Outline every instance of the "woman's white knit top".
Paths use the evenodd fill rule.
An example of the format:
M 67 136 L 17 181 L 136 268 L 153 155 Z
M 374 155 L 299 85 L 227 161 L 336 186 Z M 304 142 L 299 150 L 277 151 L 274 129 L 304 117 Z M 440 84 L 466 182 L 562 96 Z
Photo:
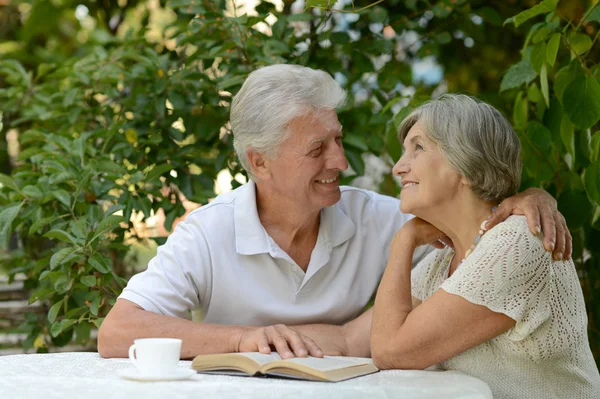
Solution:
M 491 389 L 495 398 L 578 399 L 600 398 L 600 377 L 590 349 L 587 332 L 587 316 L 582 292 L 573 261 L 554 261 L 550 253 L 544 249 L 542 239 L 531 234 L 524 216 L 511 216 L 504 222 L 489 230 L 481 239 L 474 251 L 448 279 L 449 267 L 454 251 L 449 248 L 433 251 L 412 271 L 412 295 L 423 302 L 440 288 L 451 294 L 458 295 L 472 303 L 485 306 L 495 312 L 503 313 L 516 321 L 516 326 L 504 333 L 440 364 L 442 368 L 460 371 L 485 381 Z

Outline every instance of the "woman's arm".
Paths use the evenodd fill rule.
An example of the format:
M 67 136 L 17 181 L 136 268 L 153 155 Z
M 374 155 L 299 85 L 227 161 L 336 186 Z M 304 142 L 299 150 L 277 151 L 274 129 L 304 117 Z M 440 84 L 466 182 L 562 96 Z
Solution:
M 471 348 L 507 331 L 515 325 L 515 321 L 504 314 L 494 312 L 484 306 L 476 305 L 459 296 L 440 290 L 413 309 L 410 280 L 412 254 L 419 243 L 402 228 L 395 237 L 386 269 L 376 297 L 371 336 L 371 352 L 375 365 L 382 369 L 422 369 L 440 362 Z

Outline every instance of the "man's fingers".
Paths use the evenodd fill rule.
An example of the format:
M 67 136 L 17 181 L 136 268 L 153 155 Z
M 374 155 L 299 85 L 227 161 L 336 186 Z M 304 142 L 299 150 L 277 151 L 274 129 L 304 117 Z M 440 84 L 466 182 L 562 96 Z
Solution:
M 306 336 L 303 336 L 304 342 L 308 350 L 308 354 L 311 356 L 318 357 L 322 357 L 325 355 L 324 354 L 320 347 L 310 338 Z
M 277 328 L 271 326 L 266 329 L 269 338 L 269 342 L 274 345 L 276 350 L 282 358 L 290 358 L 295 357 L 291 350 L 286 339 Z
M 271 353 L 271 349 L 269 343 L 269 341 L 266 334 L 263 331 L 257 338 L 256 343 L 258 351 L 258 352 L 266 354 L 270 354 Z
M 543 224 L 543 220 L 541 220 L 541 215 L 542 213 L 536 204 L 525 207 L 523 210 L 525 215 L 528 226 L 532 234 L 539 235 L 542 230 Z M 544 228 L 544 235 L 546 232 Z
M 559 219 L 557 223 L 555 218 L 556 230 L 556 244 L 553 253 L 553 258 L 556 260 L 561 260 L 565 257 L 566 239 L 566 233 L 563 226 L 562 221 Z M 558 217 L 558 212 L 556 216 Z
M 282 331 L 294 354 L 298 357 L 307 357 L 308 353 L 308 349 L 306 348 L 305 343 L 302 336 L 296 331 L 288 327 L 285 327 L 285 332 Z
M 572 238 L 567 226 L 566 222 L 563 217 L 564 224 L 565 228 L 566 233 L 567 231 L 566 237 L 565 256 L 565 260 L 571 259 L 572 253 Z
M 512 202 L 508 200 L 505 200 L 498 206 L 496 210 L 492 215 L 486 225 L 486 229 L 490 229 L 496 225 L 504 221 L 511 213 L 513 209 Z
M 553 211 L 549 207 L 545 207 L 540 209 L 541 226 L 544 238 L 544 246 L 546 250 L 550 251 L 554 251 L 556 244 L 556 237 L 557 233 L 556 228 L 556 223 L 553 216 Z

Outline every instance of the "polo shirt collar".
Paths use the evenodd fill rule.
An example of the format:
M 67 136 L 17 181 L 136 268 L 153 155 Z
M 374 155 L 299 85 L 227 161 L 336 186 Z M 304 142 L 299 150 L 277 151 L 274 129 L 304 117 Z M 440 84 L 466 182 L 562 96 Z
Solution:
M 236 243 L 236 250 L 239 254 L 246 255 L 251 255 L 265 253 L 269 253 L 269 246 L 266 232 L 260 221 L 257 210 L 256 197 L 256 185 L 251 179 L 249 182 L 238 189 L 239 191 L 235 201 L 234 212 L 235 233 Z
M 248 183 L 238 189 L 239 191 L 235 201 L 234 215 L 236 246 L 236 250 L 239 254 L 246 255 L 252 255 L 264 253 L 269 253 L 270 249 L 268 237 L 266 232 L 260 221 L 257 210 L 256 197 L 256 185 L 251 179 Z M 330 249 L 342 244 L 351 238 L 356 233 L 356 227 L 352 220 L 344 213 L 338 203 L 332 206 L 325 208 L 321 211 L 320 232 L 319 234 L 323 233 L 326 244 Z

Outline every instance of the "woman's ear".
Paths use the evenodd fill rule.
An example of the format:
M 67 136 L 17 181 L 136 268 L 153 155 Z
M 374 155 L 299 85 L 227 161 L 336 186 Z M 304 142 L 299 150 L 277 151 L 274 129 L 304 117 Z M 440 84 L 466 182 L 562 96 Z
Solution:
M 268 159 L 263 153 L 259 152 L 252 148 L 246 149 L 246 155 L 251 167 L 254 174 L 259 180 L 268 180 L 272 177 L 268 166 L 269 164 Z

